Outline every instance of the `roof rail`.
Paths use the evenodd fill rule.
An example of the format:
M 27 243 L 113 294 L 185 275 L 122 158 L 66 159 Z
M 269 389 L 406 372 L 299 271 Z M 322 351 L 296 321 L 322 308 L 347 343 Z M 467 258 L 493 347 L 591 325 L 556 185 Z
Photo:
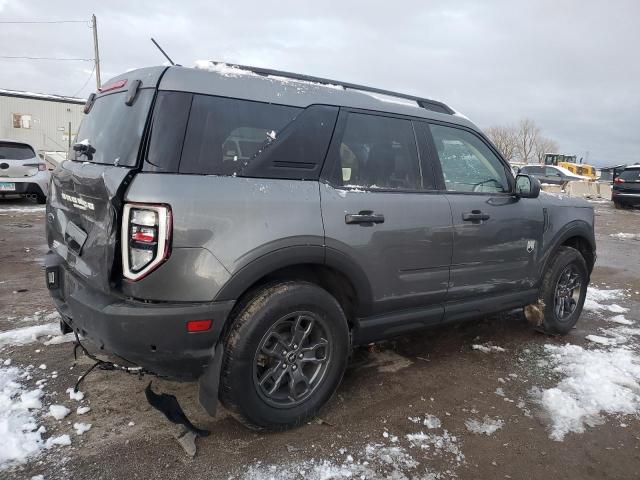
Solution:
M 312 76 L 283 71 L 223 62 L 211 61 L 214 65 L 226 65 L 232 67 L 250 71 L 256 74 L 266 76 L 277 76 L 316 83 L 327 85 L 339 85 L 346 89 L 363 91 L 415 101 L 421 107 L 435 112 L 449 114 L 453 114 L 456 112 L 445 104 L 441 102 L 424 98 L 392 91 L 350 83 Z

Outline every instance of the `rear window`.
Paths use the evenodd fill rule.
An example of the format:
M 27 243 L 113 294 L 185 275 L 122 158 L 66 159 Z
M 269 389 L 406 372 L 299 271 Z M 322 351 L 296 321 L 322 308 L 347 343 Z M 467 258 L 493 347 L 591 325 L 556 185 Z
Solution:
M 34 150 L 28 145 L 19 143 L 5 142 L 0 142 L 0 160 L 25 160 L 30 159 L 36 156 Z
M 89 155 L 71 150 L 68 158 L 78 161 L 89 161 L 93 163 L 132 167 L 136 165 L 137 157 L 141 139 L 154 91 L 153 89 L 142 89 L 138 93 L 133 106 L 126 106 L 125 101 L 126 91 L 110 94 L 97 98 L 88 115 L 84 117 L 76 138 L 76 143 L 83 143 L 89 145 L 96 151 Z
M 180 173 L 191 173 L 225 175 L 238 175 L 262 151 L 273 143 L 285 126 L 295 119 L 302 109 L 293 107 L 220 97 L 195 95 L 192 102 L 182 156 L 179 169 Z
M 625 170 L 620 174 L 619 178 L 623 180 L 631 182 L 632 181 L 640 181 L 640 168 L 636 169 L 629 169 Z

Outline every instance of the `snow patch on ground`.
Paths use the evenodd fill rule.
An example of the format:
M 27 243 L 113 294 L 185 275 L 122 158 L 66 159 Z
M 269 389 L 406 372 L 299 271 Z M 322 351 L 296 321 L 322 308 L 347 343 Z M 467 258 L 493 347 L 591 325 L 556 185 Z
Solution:
M 547 389 L 533 389 L 532 394 L 548 415 L 551 422 L 550 438 L 561 442 L 569 432 L 581 433 L 585 431 L 585 426 L 593 426 L 603 422 L 602 414 L 640 414 L 640 359 L 632 350 L 622 347 L 617 347 L 606 350 L 588 350 L 579 346 L 568 344 L 564 346 L 545 345 L 545 349 L 550 355 L 550 359 L 555 371 L 565 376 L 556 387 Z
M 615 339 L 613 339 L 597 335 L 592 334 L 585 337 L 588 341 L 602 345 L 608 346 L 615 345 L 617 343 Z
M 78 401 L 80 401 L 84 399 L 84 393 L 80 391 L 75 392 L 73 387 L 71 387 L 66 390 L 66 393 L 70 394 L 69 395 L 70 399 Z
M 481 420 L 473 419 L 469 419 L 465 421 L 465 425 L 468 430 L 473 433 L 480 434 L 491 435 L 504 426 L 504 421 L 499 418 L 493 418 L 486 416 Z
M 44 346 L 56 345 L 69 342 L 75 341 L 75 335 L 72 333 L 67 333 L 69 334 L 55 336 L 44 342 Z
M 73 424 L 73 427 L 77 435 L 81 435 L 86 432 L 90 430 L 93 424 L 77 422 Z
M 616 315 L 616 316 L 609 318 L 606 319 L 607 321 L 624 325 L 633 325 L 635 322 L 631 320 L 626 319 L 624 315 Z
M 59 323 L 52 322 L 47 324 L 31 326 L 0 332 L 0 349 L 8 345 L 15 346 L 25 345 L 37 341 L 39 337 L 56 335 L 60 333 L 60 328 Z
M 349 452 L 344 448 L 339 448 L 337 452 L 324 459 L 307 458 L 297 461 L 293 460 L 278 464 L 269 464 L 258 462 L 250 466 L 238 477 L 249 480 L 290 480 L 303 478 L 313 480 L 343 479 L 347 478 L 370 479 L 385 478 L 397 480 L 406 480 L 413 478 L 432 480 L 443 478 L 443 474 L 430 471 L 424 464 L 433 458 L 450 465 L 446 472 L 446 477 L 456 477 L 455 469 L 465 461 L 458 439 L 444 429 L 441 434 L 420 432 L 406 435 L 406 439 L 401 439 L 385 430 L 382 434 L 385 443 L 375 442 L 369 443 L 355 452 Z M 421 423 L 422 417 L 408 417 L 412 423 Z
M 606 305 L 602 302 L 606 302 L 624 298 L 626 296 L 624 291 L 621 289 L 600 289 L 593 286 L 588 286 L 584 307 L 585 310 L 594 311 L 609 310 L 615 313 L 625 313 L 620 311 L 615 311 L 616 307 L 623 308 L 616 305 L 612 308 L 615 310 L 610 310 L 611 305 Z
M 636 233 L 627 233 L 619 232 L 621 233 L 610 234 L 610 236 L 615 238 L 622 239 L 627 239 L 640 240 L 640 234 Z
M 0 368 L 0 436 L 2 443 L 0 450 L 0 471 L 14 463 L 21 463 L 37 453 L 44 446 L 41 435 L 44 431 L 44 427 L 39 428 L 30 410 L 41 408 L 40 398 L 43 392 L 39 389 L 28 392 L 18 380 L 22 372 L 16 367 Z
M 486 344 L 473 344 L 471 349 L 480 351 L 484 353 L 495 353 L 506 352 L 506 349 L 502 348 L 502 347 Z
M 61 420 L 67 416 L 70 412 L 70 409 L 62 405 L 50 405 L 49 408 L 49 414 L 57 420 Z
M 26 213 L 45 212 L 46 207 L 45 206 L 39 207 L 10 207 L 0 208 L 0 213 L 12 213 L 16 212 L 21 213 Z

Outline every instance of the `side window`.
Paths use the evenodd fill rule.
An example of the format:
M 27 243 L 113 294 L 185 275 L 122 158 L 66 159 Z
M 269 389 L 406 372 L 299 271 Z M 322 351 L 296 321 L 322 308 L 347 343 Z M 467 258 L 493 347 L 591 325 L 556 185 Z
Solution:
M 199 95 L 194 95 L 187 128 L 179 171 L 183 173 L 193 173 L 223 175 L 239 175 L 245 167 L 277 138 L 279 132 L 299 114 L 300 108 L 227 98 Z
M 560 176 L 560 174 L 558 170 L 552 167 L 546 167 L 545 175 L 548 176 Z
M 482 140 L 472 133 L 456 128 L 432 124 L 430 128 L 442 170 L 447 191 L 468 192 L 509 192 L 509 185 L 504 165 Z
M 339 146 L 332 176 L 334 184 L 341 186 L 377 189 L 389 189 L 412 190 L 421 189 L 422 185 L 415 137 L 412 124 L 407 120 L 367 114 L 349 113 Z

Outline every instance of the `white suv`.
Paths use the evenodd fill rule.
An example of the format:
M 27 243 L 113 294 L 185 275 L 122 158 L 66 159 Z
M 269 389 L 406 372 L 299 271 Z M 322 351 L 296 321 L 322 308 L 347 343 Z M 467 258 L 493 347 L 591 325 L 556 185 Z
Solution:
M 9 195 L 18 195 L 36 199 L 38 203 L 45 204 L 48 192 L 50 175 L 45 162 L 39 159 L 32 146 L 25 143 L 7 140 L 0 140 L 0 198 Z

